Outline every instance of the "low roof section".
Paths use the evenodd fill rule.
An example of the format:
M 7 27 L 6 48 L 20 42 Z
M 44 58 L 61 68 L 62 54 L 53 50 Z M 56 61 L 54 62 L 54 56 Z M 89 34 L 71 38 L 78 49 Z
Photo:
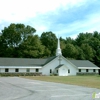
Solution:
M 37 66 L 42 66 L 49 62 L 55 58 L 55 55 L 54 57 L 50 57 L 45 59 L 41 59 L 40 57 L 40 59 L 28 58 L 0 58 L 0 66 L 34 66 L 32 67 Z
M 78 67 L 99 67 L 97 66 L 88 60 L 69 60 L 71 63 Z
M 61 64 L 59 65 L 54 69 L 58 69 L 61 68 L 64 64 Z

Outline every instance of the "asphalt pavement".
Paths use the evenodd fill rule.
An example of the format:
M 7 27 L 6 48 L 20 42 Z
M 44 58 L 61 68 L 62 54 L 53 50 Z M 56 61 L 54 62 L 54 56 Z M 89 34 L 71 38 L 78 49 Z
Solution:
M 99 93 L 100 91 L 100 89 L 93 88 L 89 88 L 80 86 L 72 85 L 63 84 L 59 83 L 47 82 L 35 80 L 26 79 L 18 77 L 0 77 L 0 100 L 98 100 L 100 99 L 93 99 L 92 96 L 92 95 L 95 91 L 95 93 Z

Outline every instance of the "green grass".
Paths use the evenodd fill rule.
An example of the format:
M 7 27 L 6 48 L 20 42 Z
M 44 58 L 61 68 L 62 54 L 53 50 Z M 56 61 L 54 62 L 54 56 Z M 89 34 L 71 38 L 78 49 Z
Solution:
M 100 76 L 24 76 L 23 78 L 31 79 L 34 80 L 38 80 L 52 82 L 62 83 L 67 84 L 76 85 L 90 87 L 95 88 L 99 88 L 100 90 Z

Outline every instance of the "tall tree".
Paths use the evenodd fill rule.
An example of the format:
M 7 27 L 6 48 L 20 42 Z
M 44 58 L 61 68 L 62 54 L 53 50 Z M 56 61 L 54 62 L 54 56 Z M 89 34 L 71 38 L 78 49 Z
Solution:
M 2 31 L 2 36 L 6 43 L 8 47 L 15 47 L 19 45 L 22 41 L 27 39 L 28 35 L 33 35 L 34 33 L 35 31 L 36 33 L 36 30 L 30 26 L 29 25 L 25 26 L 24 24 L 15 24 L 14 23 L 10 24 L 7 28 L 6 26 Z
M 39 38 L 38 35 L 34 35 L 34 36 L 28 36 L 27 40 L 26 40 L 20 45 L 20 52 L 22 52 L 22 56 L 25 57 L 25 58 L 28 57 L 28 58 L 40 58 L 43 57 L 44 54 L 44 49 L 45 47 L 42 44 Z M 21 54 L 21 53 L 20 54 Z
M 100 33 L 98 37 L 95 37 L 91 38 L 89 44 L 95 52 L 94 63 L 99 66 L 100 66 L 100 38 L 99 40 L 100 36 Z
M 93 61 L 94 55 L 95 55 L 95 51 L 93 50 L 91 46 L 88 45 L 90 44 L 83 44 L 81 45 L 81 49 L 82 49 L 85 56 L 85 59 L 88 60 Z
M 65 49 L 64 48 L 62 52 L 65 57 L 70 58 L 76 59 L 78 54 L 78 50 L 76 48 L 73 44 L 67 43 Z
M 96 31 L 93 32 L 93 37 L 94 37 L 100 40 L 100 33 Z
M 5 55 L 5 51 L 7 47 L 7 45 L 5 43 L 4 38 L 3 40 L 2 36 L 0 36 L 0 57 L 4 57 Z
M 91 38 L 93 37 L 92 33 L 80 33 L 76 39 L 77 40 L 75 40 L 77 45 L 80 46 L 84 43 L 88 43 Z
M 43 45 L 47 48 L 49 48 L 47 49 L 51 51 L 50 57 L 51 56 L 55 55 L 55 53 L 57 46 L 57 38 L 55 34 L 51 32 L 43 32 L 40 38 Z
M 65 49 L 66 45 L 66 40 L 61 37 L 60 36 L 60 40 L 61 50 Z
M 75 40 L 69 37 L 67 39 L 67 36 L 65 41 L 66 45 L 68 43 L 75 45 Z

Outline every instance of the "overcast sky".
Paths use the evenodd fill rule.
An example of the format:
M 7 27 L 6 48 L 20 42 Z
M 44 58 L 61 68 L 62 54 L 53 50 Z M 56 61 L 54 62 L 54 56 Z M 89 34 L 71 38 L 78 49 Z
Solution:
M 29 25 L 35 28 L 38 31 L 34 34 L 38 34 L 40 36 L 42 32 L 46 32 L 51 31 L 57 35 L 58 35 L 64 38 L 67 37 L 75 38 L 79 33 L 84 32 L 91 32 L 96 31 L 100 32 L 100 0 L 0 0 L 0 30 L 2 30 L 6 25 L 6 27 L 12 23 L 22 23 L 26 25 Z

